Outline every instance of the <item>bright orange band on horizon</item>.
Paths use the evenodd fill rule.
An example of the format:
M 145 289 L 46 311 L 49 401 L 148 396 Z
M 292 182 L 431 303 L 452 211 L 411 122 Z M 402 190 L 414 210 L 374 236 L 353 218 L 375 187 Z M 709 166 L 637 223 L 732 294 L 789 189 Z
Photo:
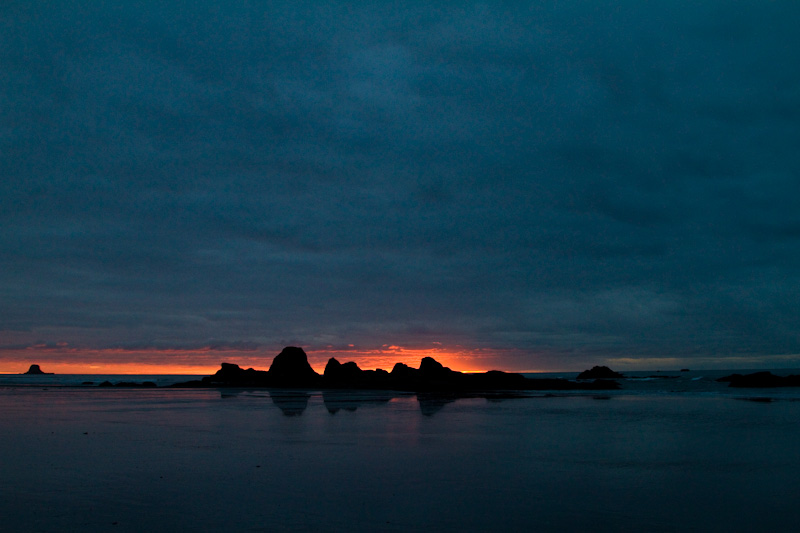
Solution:
M 0 373 L 9 374 L 25 373 L 31 364 L 39 364 L 44 372 L 60 374 L 185 374 L 210 375 L 217 371 L 221 362 L 235 363 L 243 368 L 268 369 L 273 359 L 280 351 L 223 351 L 207 349 L 193 350 L 151 350 L 135 351 L 119 349 L 104 349 L 98 350 L 63 347 L 31 347 L 7 353 L 0 367 Z M 422 358 L 429 356 L 455 371 L 480 372 L 496 369 L 502 371 L 501 358 L 506 352 L 496 350 L 434 347 L 430 348 L 408 348 L 392 345 L 374 349 L 352 349 L 320 348 L 306 350 L 311 365 L 318 373 L 322 374 L 329 358 L 334 357 L 342 363 L 353 361 L 364 370 L 380 368 L 389 371 L 398 362 L 417 368 Z

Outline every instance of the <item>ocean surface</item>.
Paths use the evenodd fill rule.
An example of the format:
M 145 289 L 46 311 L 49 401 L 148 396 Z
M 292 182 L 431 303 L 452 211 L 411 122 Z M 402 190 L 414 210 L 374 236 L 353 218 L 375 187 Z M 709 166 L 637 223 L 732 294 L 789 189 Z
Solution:
M 713 380 L 734 371 L 694 372 L 627 373 L 622 390 L 605 392 L 531 392 L 528 397 L 502 400 L 466 399 L 384 392 L 218 389 L 140 389 L 96 387 L 101 381 L 156 381 L 160 386 L 196 378 L 192 376 L 0 376 L 0 531 L 557 531 L 792 531 L 800 520 L 797 485 L 800 478 L 800 389 L 732 389 Z M 783 369 L 775 374 L 800 373 Z

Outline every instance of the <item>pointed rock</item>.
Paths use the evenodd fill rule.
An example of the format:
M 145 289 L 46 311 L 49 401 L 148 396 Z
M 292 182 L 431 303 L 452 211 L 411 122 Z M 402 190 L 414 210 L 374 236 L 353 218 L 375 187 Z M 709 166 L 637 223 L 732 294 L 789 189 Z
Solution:
M 342 365 L 338 360 L 332 357 L 328 361 L 324 370 L 323 374 L 326 378 L 330 377 L 334 377 L 339 371 Z

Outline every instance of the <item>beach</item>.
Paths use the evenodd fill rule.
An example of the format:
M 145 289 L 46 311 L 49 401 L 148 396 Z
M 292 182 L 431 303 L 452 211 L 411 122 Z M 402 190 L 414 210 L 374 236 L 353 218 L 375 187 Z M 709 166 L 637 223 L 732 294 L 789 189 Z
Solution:
M 800 468 L 800 455 L 796 451 L 800 405 L 795 391 L 748 391 L 743 393 L 675 391 L 675 380 L 657 385 L 636 384 L 610 394 L 538 394 L 507 400 L 432 398 L 382 392 L 215 389 L 127 389 L 87 387 L 0 386 L 1 531 L 16 531 L 693 531 L 775 531 L 789 529 L 800 517 L 794 495 Z

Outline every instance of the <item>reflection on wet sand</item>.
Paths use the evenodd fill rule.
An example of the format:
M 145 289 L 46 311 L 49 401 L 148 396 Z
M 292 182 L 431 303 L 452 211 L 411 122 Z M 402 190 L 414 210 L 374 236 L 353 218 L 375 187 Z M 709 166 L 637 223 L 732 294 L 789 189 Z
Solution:
M 323 403 L 330 414 L 335 414 L 341 410 L 352 412 L 356 411 L 361 405 L 382 405 L 387 404 L 391 399 L 400 396 L 393 393 L 382 393 L 369 391 L 365 393 L 360 393 L 355 391 L 337 390 L 322 390 Z
M 300 416 L 304 412 L 308 405 L 311 394 L 305 391 L 293 390 L 289 391 L 285 390 L 271 390 L 269 393 L 274 404 L 282 411 L 285 416 Z
M 456 401 L 457 397 L 449 395 L 431 394 L 417 394 L 417 398 L 420 408 L 421 413 L 426 416 L 431 416 L 441 410 L 446 405 Z
M 511 398 L 532 397 L 513 393 L 501 393 L 473 395 L 463 395 L 443 393 L 406 393 L 390 391 L 368 391 L 336 389 L 327 389 L 320 391 L 291 389 L 270 389 L 267 393 L 275 406 L 286 416 L 294 417 L 302 415 L 308 407 L 309 401 L 313 396 L 321 395 L 324 406 L 330 414 L 334 415 L 340 411 L 354 412 L 361 406 L 386 406 L 393 399 L 403 397 L 409 398 L 416 397 L 422 415 L 431 416 L 442 410 L 444 406 L 463 398 L 484 398 L 490 402 L 500 402 Z M 220 390 L 221 398 L 235 398 L 244 395 L 250 397 L 256 396 L 263 397 L 264 393 L 263 389 L 256 391 L 249 389 L 236 389 L 232 388 Z

